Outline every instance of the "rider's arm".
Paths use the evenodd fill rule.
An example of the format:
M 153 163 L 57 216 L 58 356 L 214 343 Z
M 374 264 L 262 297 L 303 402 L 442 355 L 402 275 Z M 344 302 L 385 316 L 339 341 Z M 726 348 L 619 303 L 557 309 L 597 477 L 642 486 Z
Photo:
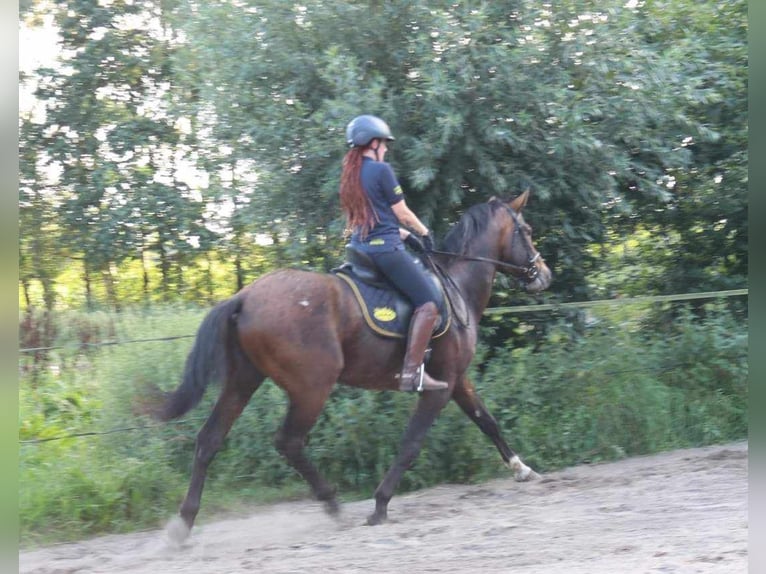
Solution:
M 410 209 L 406 204 L 405 200 L 401 199 L 400 201 L 391 206 L 394 213 L 400 223 L 405 226 L 410 228 L 420 235 L 423 236 L 428 234 L 428 229 Z M 402 236 L 402 230 L 400 230 L 400 236 L 404 239 L 406 235 Z

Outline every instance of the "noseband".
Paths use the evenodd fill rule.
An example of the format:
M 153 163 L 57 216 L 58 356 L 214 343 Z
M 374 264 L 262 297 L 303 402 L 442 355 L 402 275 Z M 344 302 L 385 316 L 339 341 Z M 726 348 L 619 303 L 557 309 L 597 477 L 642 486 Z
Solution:
M 525 243 L 524 247 L 527 253 L 527 264 L 523 266 L 489 258 L 435 250 L 428 253 L 448 256 L 465 260 L 484 262 L 507 269 L 520 281 L 524 283 L 528 283 L 533 281 L 537 278 L 539 271 L 536 263 L 541 257 L 539 252 L 533 255 L 528 245 Z M 521 227 L 519 223 L 518 216 L 512 208 L 505 206 L 514 222 L 514 229 L 511 241 L 511 251 L 517 236 L 521 234 Z

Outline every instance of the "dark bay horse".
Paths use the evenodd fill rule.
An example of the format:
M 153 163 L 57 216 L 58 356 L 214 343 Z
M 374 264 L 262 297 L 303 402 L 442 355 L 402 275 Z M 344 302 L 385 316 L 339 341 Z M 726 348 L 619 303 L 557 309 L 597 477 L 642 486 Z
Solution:
M 336 382 L 372 390 L 398 390 L 398 375 L 406 348 L 402 339 L 384 339 L 368 328 L 351 290 L 335 275 L 283 268 L 265 275 L 214 307 L 202 322 L 187 360 L 181 385 L 166 397 L 153 414 L 163 421 L 181 416 L 198 404 L 210 380 L 220 379 L 223 386 L 212 413 L 198 434 L 189 489 L 168 532 L 177 542 L 187 536 L 198 514 L 207 468 L 252 395 L 268 376 L 284 390 L 289 400 L 288 412 L 275 438 L 276 448 L 309 484 L 314 495 L 332 515 L 340 511 L 333 487 L 327 483 L 303 451 L 305 442 Z M 515 472 L 516 480 L 526 480 L 535 473 L 507 446 L 492 415 L 487 410 L 466 375 L 475 351 L 479 321 L 488 303 L 497 271 L 514 274 L 528 292 L 535 293 L 548 288 L 552 274 L 531 241 L 531 227 L 524 222 L 522 211 L 528 199 L 528 191 L 508 203 L 496 198 L 469 208 L 444 239 L 442 250 L 430 256 L 447 274 L 462 300 L 463 321 L 453 321 L 448 333 L 432 341 L 432 353 L 427 368 L 432 376 L 449 384 L 448 390 L 422 392 L 403 436 L 396 459 L 375 491 L 375 509 L 366 522 L 372 525 L 386 521 L 388 504 L 403 474 L 417 456 L 429 428 L 450 399 L 454 400 L 471 420 L 493 441 L 503 460 Z

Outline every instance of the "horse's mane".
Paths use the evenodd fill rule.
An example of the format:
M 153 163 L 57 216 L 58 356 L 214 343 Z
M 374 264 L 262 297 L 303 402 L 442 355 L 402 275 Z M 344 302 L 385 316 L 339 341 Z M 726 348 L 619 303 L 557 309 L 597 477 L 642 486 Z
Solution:
M 465 254 L 473 240 L 484 231 L 497 210 L 503 207 L 503 202 L 495 197 L 486 202 L 473 205 L 465 212 L 459 220 L 447 233 L 442 243 L 442 249 L 452 253 Z

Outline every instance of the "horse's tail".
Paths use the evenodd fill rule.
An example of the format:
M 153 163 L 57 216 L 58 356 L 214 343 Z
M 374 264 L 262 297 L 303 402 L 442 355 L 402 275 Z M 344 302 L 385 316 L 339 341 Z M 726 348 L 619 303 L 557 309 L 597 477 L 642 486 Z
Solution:
M 195 341 L 187 358 L 181 383 L 174 391 L 165 395 L 163 404 L 152 414 L 161 421 L 167 421 L 182 416 L 197 405 L 203 397 L 206 388 L 210 382 L 220 380 L 227 376 L 231 363 L 235 360 L 234 353 L 239 353 L 239 343 L 236 331 L 236 318 L 242 307 L 243 297 L 239 294 L 217 304 L 203 320 L 197 332 Z

